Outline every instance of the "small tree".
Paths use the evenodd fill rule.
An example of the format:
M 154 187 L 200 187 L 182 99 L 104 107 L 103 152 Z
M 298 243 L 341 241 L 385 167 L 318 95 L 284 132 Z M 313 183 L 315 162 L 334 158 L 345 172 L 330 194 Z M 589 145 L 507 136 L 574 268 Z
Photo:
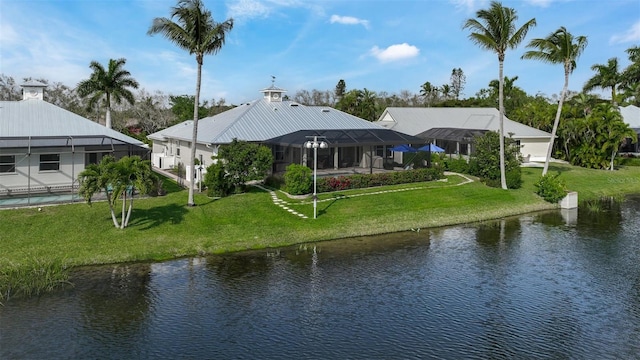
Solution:
M 90 206 L 93 195 L 102 191 L 106 194 L 113 222 L 116 228 L 124 229 L 128 224 L 131 216 L 133 205 L 134 195 L 137 189 L 142 193 L 146 193 L 157 179 L 151 170 L 149 161 L 144 161 L 138 156 L 129 157 L 125 156 L 118 161 L 112 156 L 104 156 L 99 164 L 94 164 L 88 165 L 78 176 L 80 187 L 79 192 Z M 119 223 L 115 213 L 115 207 L 116 203 L 121 197 L 122 203 L 121 222 Z
M 236 193 L 242 192 L 247 181 L 264 179 L 267 175 L 271 168 L 273 163 L 273 155 L 268 147 L 234 139 L 230 144 L 221 146 L 217 156 L 213 158 L 218 160 L 216 165 L 210 166 L 207 170 L 216 172 L 215 177 L 209 177 L 210 181 L 214 179 L 224 182 L 230 189 L 234 189 Z M 205 184 L 209 187 L 211 184 L 205 176 Z
M 469 167 L 470 174 L 479 177 L 488 185 L 494 187 L 501 187 L 500 154 L 500 137 L 498 132 L 488 132 L 474 139 L 475 151 L 470 160 Z M 504 153 L 506 176 L 507 184 L 508 188 L 519 188 L 522 184 L 520 167 L 521 157 L 519 150 L 512 137 L 505 138 L 505 155 Z
M 285 175 L 284 175 L 286 191 L 290 194 L 295 195 L 299 195 L 306 194 L 310 193 L 313 184 L 312 173 L 311 169 L 305 166 L 297 164 L 290 164 L 286 169 Z

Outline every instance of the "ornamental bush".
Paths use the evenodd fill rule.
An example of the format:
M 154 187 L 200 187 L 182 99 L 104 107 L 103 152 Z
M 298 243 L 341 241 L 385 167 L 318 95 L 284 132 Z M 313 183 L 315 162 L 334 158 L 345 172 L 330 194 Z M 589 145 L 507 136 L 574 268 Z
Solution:
M 367 174 L 356 174 L 348 176 L 317 178 L 317 188 L 318 192 L 328 192 L 351 189 L 365 188 L 379 186 L 419 182 L 438 180 L 443 177 L 443 169 L 435 167 L 433 168 L 423 168 L 398 172 Z
M 285 191 L 293 195 L 299 195 L 306 194 L 310 193 L 313 182 L 311 169 L 305 166 L 297 164 L 290 164 L 286 169 L 286 171 L 284 175 Z
M 534 184 L 537 189 L 536 193 L 540 196 L 546 201 L 552 203 L 556 203 L 565 197 L 567 191 L 564 182 L 558 178 L 560 174 L 553 175 L 548 173 L 544 176 L 543 176 Z
M 452 158 L 444 157 L 442 160 L 445 171 L 449 171 L 459 173 L 469 173 L 469 164 L 466 159 L 465 159 L 460 156 L 456 158 Z

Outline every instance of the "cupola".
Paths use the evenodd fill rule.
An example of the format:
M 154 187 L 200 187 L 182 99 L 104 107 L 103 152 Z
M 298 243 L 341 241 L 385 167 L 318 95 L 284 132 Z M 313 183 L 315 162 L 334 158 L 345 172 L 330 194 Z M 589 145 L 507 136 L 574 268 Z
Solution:
M 275 86 L 275 78 L 276 77 L 272 76 L 272 83 L 270 87 L 261 90 L 261 91 L 264 95 L 264 99 L 265 99 L 270 102 L 280 102 L 282 101 L 283 93 L 287 91 L 286 90 Z
M 41 82 L 34 80 L 30 80 L 20 85 L 23 87 L 23 100 L 33 99 L 44 100 L 44 95 L 43 97 L 44 89 L 47 85 Z

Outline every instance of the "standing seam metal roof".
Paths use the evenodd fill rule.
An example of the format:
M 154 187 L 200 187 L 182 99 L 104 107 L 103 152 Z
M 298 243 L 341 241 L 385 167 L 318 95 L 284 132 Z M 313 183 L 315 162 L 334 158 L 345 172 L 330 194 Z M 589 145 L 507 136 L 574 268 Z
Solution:
M 140 146 L 144 145 L 143 142 L 101 125 L 83 117 L 66 110 L 42 100 L 33 99 L 18 101 L 0 101 L 0 138 L 4 139 L 53 138 L 76 137 L 85 139 L 90 137 L 99 138 L 111 138 L 120 142 Z
M 495 131 L 499 130 L 499 111 L 494 108 L 410 108 L 390 107 L 385 110 L 380 118 L 376 123 L 391 129 L 412 135 L 416 135 L 433 128 L 454 128 L 488 130 Z M 504 117 L 504 134 L 513 133 L 515 138 L 550 138 L 551 134 L 514 121 Z
M 381 126 L 329 107 L 315 106 L 305 106 L 292 101 L 270 102 L 264 98 L 247 104 L 243 104 L 226 112 L 198 120 L 198 143 L 213 144 L 223 144 L 230 143 L 235 138 L 246 141 L 261 142 L 298 131 L 308 129 L 327 130 L 378 129 L 387 130 Z M 191 141 L 193 128 L 193 121 L 187 121 L 150 135 L 150 139 L 159 140 L 170 138 Z

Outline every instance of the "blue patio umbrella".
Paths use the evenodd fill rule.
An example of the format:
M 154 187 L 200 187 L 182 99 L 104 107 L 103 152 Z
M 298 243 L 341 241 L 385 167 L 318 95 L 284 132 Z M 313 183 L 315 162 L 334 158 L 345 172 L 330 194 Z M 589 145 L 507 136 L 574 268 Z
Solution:
M 406 144 L 401 144 L 403 145 L 398 145 L 390 149 L 393 151 L 396 152 L 403 152 L 416 153 L 418 150 Z
M 419 148 L 418 147 L 418 151 L 437 152 L 443 152 L 446 151 L 442 148 L 441 148 L 434 144 L 428 144 Z

